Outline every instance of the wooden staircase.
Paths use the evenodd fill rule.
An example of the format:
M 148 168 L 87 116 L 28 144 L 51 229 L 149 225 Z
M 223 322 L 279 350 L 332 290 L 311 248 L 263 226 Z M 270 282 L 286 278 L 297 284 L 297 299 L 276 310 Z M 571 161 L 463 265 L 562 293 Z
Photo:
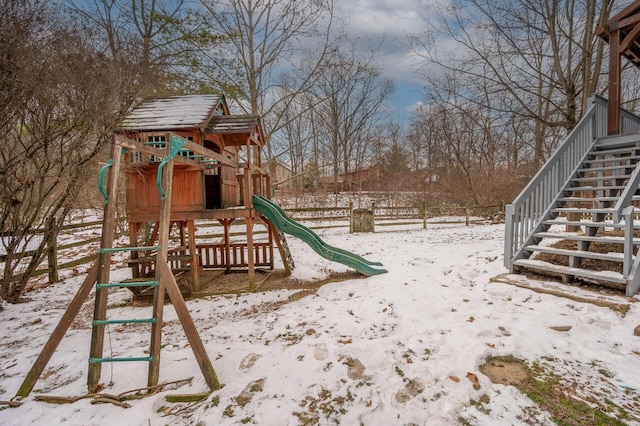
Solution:
M 565 283 L 579 277 L 624 290 L 629 297 L 640 290 L 639 256 L 635 255 L 640 245 L 640 220 L 635 219 L 640 213 L 635 207 L 640 205 L 640 118 L 626 113 L 626 128 L 636 131 L 622 136 L 604 137 L 603 113 L 606 109 L 606 101 L 595 97 L 591 108 L 579 124 L 515 201 L 506 208 L 505 265 L 514 273 L 527 269 L 561 276 Z

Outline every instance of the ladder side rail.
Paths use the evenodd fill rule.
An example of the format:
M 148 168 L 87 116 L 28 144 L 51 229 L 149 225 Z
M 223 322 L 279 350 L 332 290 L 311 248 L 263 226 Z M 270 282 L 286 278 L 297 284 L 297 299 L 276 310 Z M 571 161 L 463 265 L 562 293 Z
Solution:
M 116 201 L 118 177 L 122 155 L 122 149 L 113 138 L 111 152 L 111 157 L 113 164 L 109 171 L 106 192 L 108 196 L 104 207 L 103 218 L 103 227 L 101 239 L 101 248 L 113 248 L 113 237 L 115 229 Z M 102 358 L 105 326 L 93 326 L 92 331 L 90 353 L 90 359 Z M 96 288 L 96 293 L 93 320 L 104 320 L 106 315 L 108 288 Z M 111 252 L 107 251 L 99 254 L 98 261 L 97 283 L 109 283 L 110 272 Z M 101 363 L 89 363 L 87 383 L 89 393 L 95 392 L 98 388 L 101 374 Z
M 523 247 L 529 244 L 532 239 L 532 235 L 540 230 L 543 222 L 551 213 L 566 186 L 578 171 L 598 138 L 603 136 L 600 132 L 605 131 L 605 126 L 601 125 L 595 121 L 606 115 L 607 103 L 603 98 L 595 96 L 590 99 L 590 107 L 582 119 L 565 140 L 556 150 L 545 164 L 515 200 L 507 211 L 508 215 L 505 240 L 510 244 L 505 244 L 505 266 L 510 269 L 513 261 L 524 256 Z M 544 202 L 535 203 L 536 197 L 543 192 L 547 197 L 540 197 Z
M 159 380 L 160 359 L 165 288 L 165 282 L 162 278 L 162 273 L 165 269 L 158 266 L 167 264 L 167 269 L 171 271 L 168 261 L 168 246 L 171 223 L 170 217 L 171 213 L 173 175 L 174 163 L 172 156 L 172 149 L 173 141 L 169 132 L 165 137 L 167 143 L 165 149 L 165 156 L 162 162 L 163 167 L 158 166 L 157 173 L 157 184 L 161 197 L 161 209 L 158 224 L 158 251 L 156 257 L 155 279 L 160 284 L 154 289 L 153 298 L 153 317 L 156 321 L 151 328 L 150 353 L 151 359 L 148 370 L 148 386 L 156 386 Z

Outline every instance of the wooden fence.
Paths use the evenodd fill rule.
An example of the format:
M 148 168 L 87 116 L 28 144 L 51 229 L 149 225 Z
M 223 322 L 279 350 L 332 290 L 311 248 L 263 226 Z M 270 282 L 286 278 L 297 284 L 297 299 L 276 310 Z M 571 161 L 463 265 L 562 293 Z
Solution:
M 503 213 L 504 205 L 476 206 L 401 207 L 379 207 L 374 204 L 368 209 L 372 219 L 372 229 L 389 226 L 421 225 L 426 229 L 429 224 L 464 224 L 468 226 L 473 223 L 483 222 Z M 48 274 L 49 282 L 59 281 L 59 271 L 90 263 L 96 259 L 101 238 L 102 220 L 69 224 L 57 230 L 55 243 L 48 250 L 46 263 L 43 259 L 41 267 L 32 274 L 33 277 Z M 317 230 L 332 228 L 346 228 L 350 232 L 354 232 L 354 211 L 363 209 L 354 209 L 352 205 L 348 207 L 330 207 L 285 209 L 286 213 L 293 219 L 307 224 L 310 229 Z M 199 231 L 195 238 L 202 240 L 222 238 L 221 226 L 216 221 L 203 221 L 198 223 Z M 125 222 L 122 218 L 116 238 L 128 235 Z M 7 281 L 16 281 L 22 278 L 21 273 L 0 280 L 0 284 Z M 4 269 L 5 255 L 0 254 L 0 269 Z M 230 236 L 242 236 L 244 232 L 230 232 Z M 29 256 L 35 252 L 32 250 L 25 250 L 24 255 Z M 35 234 L 44 234 L 47 230 L 41 229 Z M 258 234 L 266 234 L 266 230 L 254 232 Z M 204 241 L 202 246 L 210 247 Z M 62 262 L 61 259 L 74 259 Z

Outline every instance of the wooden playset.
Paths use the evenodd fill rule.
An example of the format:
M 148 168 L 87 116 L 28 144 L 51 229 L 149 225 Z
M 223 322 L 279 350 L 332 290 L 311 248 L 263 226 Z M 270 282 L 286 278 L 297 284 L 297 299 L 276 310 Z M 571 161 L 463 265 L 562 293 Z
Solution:
M 231 116 L 224 97 L 213 94 L 146 99 L 128 115 L 114 135 L 110 159 L 100 172 L 99 187 L 105 203 L 101 244 L 97 259 L 15 396 L 24 398 L 30 393 L 64 335 L 90 293 L 95 287 L 95 298 L 87 385 L 90 394 L 100 390 L 101 365 L 116 362 L 148 362 L 148 388 L 158 385 L 165 294 L 170 298 L 210 391 L 219 389 L 220 384 L 183 298 L 183 293 L 198 294 L 202 288 L 202 271 L 214 269 L 226 272 L 246 271 L 249 290 L 255 290 L 256 267 L 274 268 L 274 244 L 278 249 L 286 272 L 291 273 L 293 262 L 283 231 L 300 238 L 325 258 L 345 264 L 368 276 L 386 272 L 377 262 L 370 262 L 352 253 L 328 245 L 309 229 L 290 219 L 270 198 L 269 174 L 262 168 L 261 153 L 264 139 L 259 116 L 249 115 Z M 105 357 L 104 352 L 105 328 L 114 324 L 150 324 L 150 353 L 137 356 Z M 135 294 L 147 293 L 153 299 L 153 312 L 150 318 L 108 318 L 107 299 L 111 288 L 127 288 Z M 113 247 L 119 176 L 122 168 L 125 178 L 126 208 L 130 245 Z M 196 243 L 196 223 L 205 220 L 216 220 L 224 227 L 222 241 L 215 243 Z M 112 253 L 128 252 L 132 278 L 117 282 L 111 280 Z M 230 227 L 237 221 L 244 221 L 245 240 L 230 242 Z M 267 241 L 254 242 L 254 226 L 258 222 L 266 227 Z M 173 227 L 180 232 L 176 239 L 170 238 Z

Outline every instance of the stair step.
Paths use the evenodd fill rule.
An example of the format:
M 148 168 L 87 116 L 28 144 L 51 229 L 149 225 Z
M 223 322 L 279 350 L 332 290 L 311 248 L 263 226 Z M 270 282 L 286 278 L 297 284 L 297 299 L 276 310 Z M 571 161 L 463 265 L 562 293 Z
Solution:
M 141 324 L 139 323 L 148 324 L 153 324 L 157 323 L 156 318 L 147 318 L 143 319 L 123 319 L 101 320 L 93 320 L 91 324 L 95 326 L 99 325 L 120 324 Z
M 582 182 L 599 181 L 622 180 L 627 179 L 632 175 L 630 174 L 620 174 L 622 175 L 601 176 L 581 177 L 577 178 L 573 178 L 572 177 L 571 182 Z
M 636 133 L 631 134 L 609 136 L 598 139 L 595 144 L 593 148 L 600 150 L 620 150 L 618 149 L 629 150 L 634 149 L 640 141 L 640 136 Z
M 572 192 L 579 191 L 589 191 L 612 190 L 621 190 L 626 188 L 626 186 L 620 185 L 612 185 L 596 186 L 587 185 L 583 186 L 568 187 L 563 190 Z
M 589 159 L 584 161 L 585 164 L 598 164 L 610 162 L 627 162 L 636 160 L 640 160 L 640 155 L 629 155 L 625 156 L 618 156 L 607 158 Z
M 597 253 L 588 251 L 580 250 L 560 249 L 551 247 L 535 246 L 531 245 L 524 248 L 526 251 L 560 255 L 563 256 L 569 256 L 615 262 L 624 262 L 624 253 Z
M 578 172 L 587 173 L 594 173 L 598 172 L 609 171 L 620 170 L 626 168 L 635 168 L 636 164 L 627 164 L 629 165 L 624 164 L 626 165 L 604 166 L 594 167 L 582 168 L 578 170 Z
M 602 228 L 606 228 L 622 229 L 626 226 L 624 223 L 620 223 L 616 224 L 610 221 L 599 222 L 587 221 L 578 221 L 556 220 L 545 220 L 541 222 L 546 225 L 576 226 L 595 227 Z M 634 229 L 640 229 L 640 222 L 634 222 Z
M 558 201 L 567 202 L 594 202 L 613 201 L 617 201 L 620 197 L 562 197 L 558 199 Z M 637 197 L 638 200 L 640 200 L 640 197 Z
M 552 209 L 553 212 L 560 213 L 573 213 L 588 214 L 592 213 L 613 214 L 617 209 L 609 208 L 599 208 L 594 209 L 586 208 L 581 208 L 564 207 L 560 208 L 556 208 Z
M 560 274 L 605 281 L 622 284 L 626 285 L 626 281 L 620 273 L 609 271 L 595 271 L 565 266 L 557 265 L 546 262 L 533 259 L 518 259 L 513 262 L 513 265 L 541 271 L 552 272 Z
M 542 238 L 561 239 L 575 241 L 584 241 L 601 243 L 614 244 L 623 244 L 625 241 L 624 237 L 608 236 L 589 236 L 573 233 L 563 233 L 545 232 L 535 233 L 534 236 L 536 238 Z M 640 245 L 640 238 L 633 238 L 633 244 Z

